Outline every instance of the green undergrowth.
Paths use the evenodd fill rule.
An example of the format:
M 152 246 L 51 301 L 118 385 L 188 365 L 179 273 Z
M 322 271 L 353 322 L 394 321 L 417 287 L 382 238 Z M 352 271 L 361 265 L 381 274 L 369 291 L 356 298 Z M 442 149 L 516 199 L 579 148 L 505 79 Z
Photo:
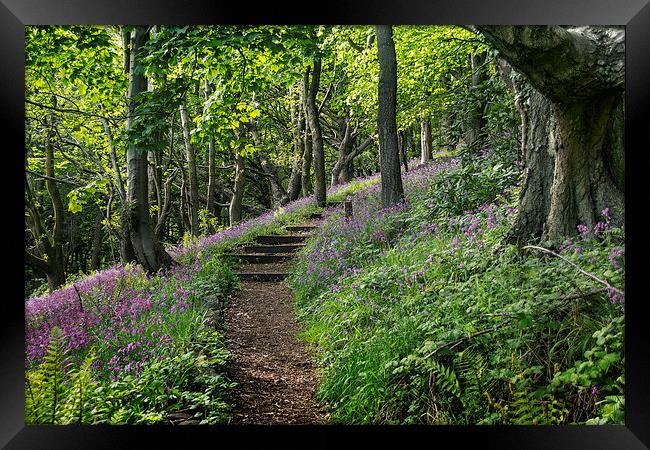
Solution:
M 257 236 L 265 234 L 286 234 L 285 227 L 306 221 L 310 215 L 321 210 L 308 198 L 199 240 L 189 241 L 175 250 L 176 265 L 169 270 L 147 275 L 135 265 L 120 266 L 71 279 L 69 285 L 55 292 L 26 302 L 26 344 L 25 402 L 26 424 L 153 424 L 181 420 L 204 424 L 228 423 L 232 409 L 230 393 L 234 385 L 224 376 L 224 367 L 230 356 L 222 335 L 221 324 L 215 321 L 215 311 L 223 307 L 239 285 L 234 262 L 225 255 L 236 247 L 254 241 Z
M 316 236 L 308 242 L 289 282 L 295 293 L 297 313 L 305 329 L 301 336 L 314 347 L 323 374 L 318 398 L 328 407 L 332 423 L 361 424 L 624 424 L 624 293 L 624 229 L 609 226 L 607 210 L 597 230 L 586 230 L 554 251 L 559 257 L 535 248 L 519 248 L 507 243 L 516 215 L 518 196 L 516 172 L 495 164 L 483 164 L 447 171 L 427 181 L 428 189 L 407 189 L 408 203 L 385 213 L 370 206 L 372 195 L 359 190 L 353 220 L 346 220 L 340 213 L 330 216 Z M 609 284 L 609 288 L 585 273 Z

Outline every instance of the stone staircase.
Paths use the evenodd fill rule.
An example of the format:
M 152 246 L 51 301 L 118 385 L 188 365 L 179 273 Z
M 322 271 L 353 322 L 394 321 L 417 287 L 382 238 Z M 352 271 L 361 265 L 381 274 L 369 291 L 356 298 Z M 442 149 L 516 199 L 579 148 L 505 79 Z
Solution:
M 288 263 L 296 257 L 298 251 L 304 247 L 304 242 L 318 226 L 314 224 L 303 224 L 284 227 L 289 234 L 283 235 L 262 235 L 257 237 L 255 244 L 247 245 L 236 248 L 229 256 L 239 261 L 242 265 L 236 275 L 243 281 L 275 282 L 284 280 L 288 274 L 287 267 Z M 317 221 L 323 217 L 318 213 L 310 216 L 311 220 Z

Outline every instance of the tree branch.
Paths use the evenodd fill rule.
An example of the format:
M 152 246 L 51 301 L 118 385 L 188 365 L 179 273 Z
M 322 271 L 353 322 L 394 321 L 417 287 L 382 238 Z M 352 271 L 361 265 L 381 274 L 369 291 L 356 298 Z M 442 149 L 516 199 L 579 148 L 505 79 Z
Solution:
M 624 292 L 614 287 L 608 282 L 599 278 L 593 274 L 582 269 L 576 264 L 564 257 L 548 249 L 537 246 L 529 245 L 522 247 L 538 250 L 547 253 L 559 258 L 569 264 L 575 268 L 581 273 L 591 278 L 607 287 L 609 289 L 613 290 L 622 295 L 624 295 Z

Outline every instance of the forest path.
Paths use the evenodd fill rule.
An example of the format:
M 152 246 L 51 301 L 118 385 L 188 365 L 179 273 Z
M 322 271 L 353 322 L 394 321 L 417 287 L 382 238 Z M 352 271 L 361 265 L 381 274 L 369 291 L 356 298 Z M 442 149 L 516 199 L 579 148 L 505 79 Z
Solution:
M 304 344 L 296 336 L 300 330 L 294 314 L 292 293 L 283 280 L 290 267 L 292 258 L 300 247 L 301 243 L 272 243 L 262 237 L 258 241 L 260 245 L 241 248 L 239 254 L 242 260 L 240 275 L 241 281 L 241 291 L 231 300 L 226 308 L 224 318 L 226 343 L 232 355 L 227 368 L 228 377 L 238 385 L 233 389 L 234 411 L 230 424 L 309 424 L 322 423 L 324 415 L 314 397 L 318 383 L 316 369 Z M 304 240 L 307 236 L 304 230 L 298 230 L 291 236 L 303 236 L 294 241 Z

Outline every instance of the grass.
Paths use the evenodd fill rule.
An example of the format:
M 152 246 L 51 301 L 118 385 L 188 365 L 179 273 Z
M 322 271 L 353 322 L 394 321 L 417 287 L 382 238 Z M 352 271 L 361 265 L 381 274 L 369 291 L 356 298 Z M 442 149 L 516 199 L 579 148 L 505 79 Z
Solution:
M 485 163 L 484 167 L 450 166 L 432 176 L 432 169 L 415 170 L 405 176 L 406 203 L 390 210 L 379 210 L 376 186 L 368 185 L 346 191 L 354 202 L 355 218 L 346 221 L 340 213 L 330 214 L 316 236 L 307 243 L 290 281 L 296 300 L 297 313 L 306 329 L 302 336 L 316 348 L 323 375 L 319 396 L 329 409 L 332 422 L 351 424 L 520 424 L 623 423 L 624 359 L 622 341 L 624 311 L 623 300 L 561 259 L 508 245 L 506 239 L 516 217 L 516 174 L 509 169 Z M 624 287 L 624 229 L 609 227 L 605 213 L 598 234 L 590 232 L 565 243 L 559 254 L 623 291 Z M 460 199 L 472 208 L 459 211 L 450 198 Z

